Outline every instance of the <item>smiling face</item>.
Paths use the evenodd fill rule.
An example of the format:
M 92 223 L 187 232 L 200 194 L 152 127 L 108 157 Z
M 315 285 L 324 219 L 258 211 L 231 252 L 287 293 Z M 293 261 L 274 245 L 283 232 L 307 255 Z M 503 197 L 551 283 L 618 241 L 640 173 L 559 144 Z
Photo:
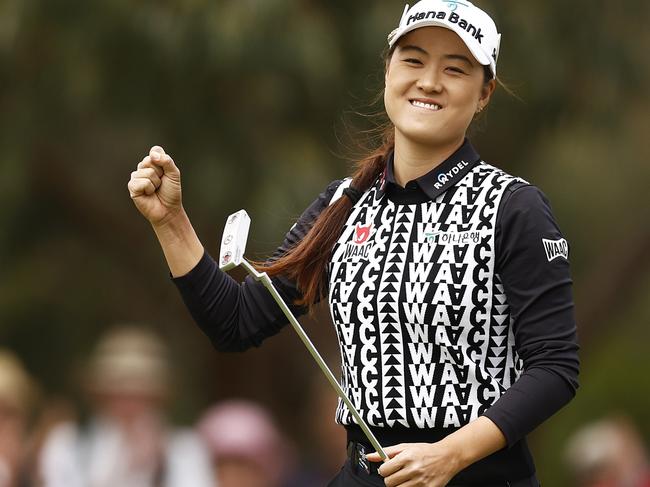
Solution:
M 389 61 L 386 69 L 384 100 L 387 113 L 394 125 L 396 144 L 414 144 L 439 149 L 460 146 L 475 114 L 486 106 L 495 87 L 495 80 L 485 81 L 484 67 L 477 62 L 458 35 L 444 27 L 423 27 L 410 32 L 400 40 Z

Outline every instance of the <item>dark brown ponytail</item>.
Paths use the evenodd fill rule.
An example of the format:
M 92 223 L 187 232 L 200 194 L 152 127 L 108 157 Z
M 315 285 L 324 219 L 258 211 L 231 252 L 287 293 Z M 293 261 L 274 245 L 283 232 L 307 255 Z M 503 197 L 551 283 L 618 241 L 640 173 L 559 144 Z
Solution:
M 256 264 L 259 271 L 267 272 L 271 276 L 282 274 L 295 281 L 303 296 L 296 304 L 312 308 L 324 295 L 326 287 L 326 270 L 334 245 L 340 236 L 342 229 L 352 205 L 351 201 L 347 196 L 343 196 L 322 211 L 305 237 L 293 248 L 283 256 L 275 260 Z M 357 163 L 352 179 L 351 186 L 362 192 L 366 191 L 385 169 L 387 158 L 394 148 L 394 129 L 392 125 L 383 131 L 381 146 Z

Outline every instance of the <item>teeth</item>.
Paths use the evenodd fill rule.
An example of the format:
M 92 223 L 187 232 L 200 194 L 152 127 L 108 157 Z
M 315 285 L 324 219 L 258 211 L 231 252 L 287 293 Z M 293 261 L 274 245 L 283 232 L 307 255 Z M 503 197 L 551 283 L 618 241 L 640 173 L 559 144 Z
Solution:
M 411 104 L 417 107 L 423 108 L 431 110 L 440 110 L 441 108 L 439 105 L 426 103 L 417 100 L 413 100 L 412 99 Z

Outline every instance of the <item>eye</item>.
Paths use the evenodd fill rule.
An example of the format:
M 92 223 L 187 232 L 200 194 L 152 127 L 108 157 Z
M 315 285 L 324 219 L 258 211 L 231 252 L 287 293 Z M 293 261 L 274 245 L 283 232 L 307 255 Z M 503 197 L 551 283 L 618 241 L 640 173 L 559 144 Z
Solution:
M 406 63 L 416 65 L 422 65 L 422 63 L 419 59 L 413 58 L 407 58 L 403 60 Z
M 466 72 L 462 69 L 456 66 L 450 66 L 446 69 L 455 73 L 462 74 L 466 74 Z

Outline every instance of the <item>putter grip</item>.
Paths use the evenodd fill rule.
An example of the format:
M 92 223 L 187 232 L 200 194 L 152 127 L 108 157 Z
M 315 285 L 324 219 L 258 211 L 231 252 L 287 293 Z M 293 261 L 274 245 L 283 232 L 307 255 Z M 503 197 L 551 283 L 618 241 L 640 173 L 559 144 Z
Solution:
M 221 243 L 219 261 L 220 270 L 227 271 L 241 264 L 244 254 L 251 220 L 246 211 L 242 209 L 237 212 L 230 215 L 227 219 L 222 238 Z

